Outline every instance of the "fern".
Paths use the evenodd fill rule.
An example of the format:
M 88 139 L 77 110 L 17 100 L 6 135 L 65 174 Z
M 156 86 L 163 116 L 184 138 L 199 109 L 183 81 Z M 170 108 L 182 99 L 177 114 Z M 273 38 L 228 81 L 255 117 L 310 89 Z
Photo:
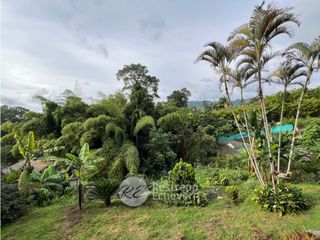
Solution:
M 134 129 L 133 134 L 136 136 L 137 135 L 139 131 L 148 126 L 155 127 L 155 123 L 154 119 L 150 116 L 145 116 L 141 118 L 140 118 L 136 124 L 136 125 Z

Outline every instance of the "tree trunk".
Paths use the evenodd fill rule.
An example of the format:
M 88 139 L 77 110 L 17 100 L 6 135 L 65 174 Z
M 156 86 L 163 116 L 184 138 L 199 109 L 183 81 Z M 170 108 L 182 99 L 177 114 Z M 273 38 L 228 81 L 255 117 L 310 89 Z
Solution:
M 269 134 L 270 134 L 269 130 L 269 126 L 266 112 L 265 101 L 262 87 L 261 70 L 259 67 L 258 74 L 258 87 L 259 87 L 258 91 L 260 99 L 261 105 L 261 109 L 263 122 L 264 124 L 265 134 L 267 145 L 269 158 L 270 172 L 272 183 L 273 188 L 275 192 L 277 192 L 277 188 L 274 177 L 274 163 L 272 155 L 271 145 L 270 138 Z
M 265 184 L 262 177 L 258 166 L 256 160 L 251 154 L 246 143 L 241 130 L 240 125 L 236 117 L 235 113 L 233 109 L 233 105 L 230 98 L 227 82 L 225 77 L 224 79 L 224 83 L 226 95 L 230 106 L 231 106 L 232 115 L 233 115 L 235 122 L 239 132 L 245 149 L 253 166 L 255 173 L 259 181 L 262 186 L 265 186 Z
M 109 198 L 105 198 L 104 201 L 104 207 L 106 207 L 110 206 L 111 202 L 111 199 Z
M 305 93 L 306 93 L 309 82 L 310 81 L 311 73 L 309 73 L 306 80 L 302 90 L 302 92 L 299 99 L 297 109 L 294 125 L 291 144 L 290 149 L 288 160 L 288 165 L 286 174 L 287 176 L 290 172 L 292 160 L 294 144 L 295 144 L 295 140 L 296 134 L 298 127 L 298 121 L 301 107 Z
M 277 173 L 279 174 L 281 170 L 280 168 L 280 164 L 281 148 L 281 141 L 282 133 L 281 128 L 283 120 L 284 107 L 285 103 L 285 98 L 287 89 L 287 85 L 284 85 L 284 89 L 282 99 L 281 109 L 279 125 L 280 125 L 280 130 L 278 138 L 278 147 L 277 164 Z M 280 180 L 278 177 L 278 185 Z
M 78 203 L 79 209 L 81 212 L 82 208 L 82 185 L 79 179 L 78 190 Z
M 248 119 L 246 111 L 243 108 L 243 112 L 245 124 L 246 129 L 249 141 L 249 145 L 250 147 L 251 153 L 254 159 L 256 160 L 256 156 L 254 150 L 254 141 L 255 140 L 251 139 L 250 130 L 248 122 Z M 243 89 L 241 85 L 240 89 L 241 101 L 241 105 L 245 105 L 244 104 Z M 257 167 L 258 169 L 258 165 L 256 162 Z

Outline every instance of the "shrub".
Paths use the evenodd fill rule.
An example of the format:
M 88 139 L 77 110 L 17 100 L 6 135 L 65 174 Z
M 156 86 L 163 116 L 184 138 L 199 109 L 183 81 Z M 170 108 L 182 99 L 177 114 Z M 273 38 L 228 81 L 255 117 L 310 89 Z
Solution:
M 5 225 L 13 221 L 26 213 L 28 204 L 27 196 L 19 191 L 18 189 L 18 185 L 16 184 L 2 184 L 1 189 L 1 224 Z
M 180 159 L 180 162 L 175 165 L 173 169 L 170 173 L 169 180 L 172 185 L 178 185 L 176 186 L 185 185 L 194 185 L 196 182 L 195 177 L 195 173 L 194 169 L 191 164 L 183 162 Z
M 296 146 L 294 150 L 294 159 L 292 163 L 292 168 L 291 181 L 296 182 L 309 182 L 320 183 L 320 141 L 318 142 L 313 142 L 315 143 L 311 146 L 306 146 L 304 145 Z
M 315 142 L 319 142 L 320 140 L 320 119 L 314 119 L 312 120 L 311 120 L 307 127 L 304 130 L 303 134 L 302 143 L 307 146 L 311 146 L 314 145 Z
M 222 175 L 219 180 L 220 183 L 225 186 L 228 186 L 230 181 L 228 177 L 223 175 Z
M 267 185 L 264 187 L 259 187 L 255 189 L 256 196 L 252 199 L 259 204 L 262 209 L 267 210 L 271 212 L 277 212 L 281 215 L 288 213 L 297 213 L 302 211 L 308 209 L 309 205 L 304 198 L 300 190 L 294 187 L 289 186 L 284 184 L 278 184 L 278 193 L 275 193 L 271 185 Z
M 20 174 L 20 172 L 13 170 L 12 170 L 6 175 L 5 180 L 5 182 L 8 183 L 13 183 L 17 181 L 18 181 Z
M 189 206 L 194 205 L 203 206 L 207 204 L 207 200 L 204 194 L 199 191 L 199 186 L 195 179 L 195 173 L 194 169 L 191 164 L 180 161 L 180 162 L 176 164 L 172 171 L 169 174 L 169 190 L 164 195 L 164 202 L 170 205 L 185 206 Z
M 227 186 L 225 189 L 225 193 L 226 193 L 228 198 L 232 203 L 236 203 L 238 200 L 238 188 L 234 186 Z
M 205 173 L 206 173 L 204 177 L 207 179 L 207 183 L 211 185 L 217 185 L 221 184 L 225 186 L 227 186 L 231 184 L 236 185 L 248 179 L 248 173 L 245 171 L 238 169 L 238 170 L 218 168 L 211 168 L 210 170 L 208 167 L 206 171 L 205 169 Z
M 95 181 L 92 187 L 92 188 L 89 189 L 87 196 L 90 199 L 98 199 L 103 200 L 104 204 L 104 207 L 106 207 L 110 205 L 111 203 L 111 196 L 115 193 L 118 188 L 120 184 L 118 182 L 107 178 L 108 179 L 102 179 Z

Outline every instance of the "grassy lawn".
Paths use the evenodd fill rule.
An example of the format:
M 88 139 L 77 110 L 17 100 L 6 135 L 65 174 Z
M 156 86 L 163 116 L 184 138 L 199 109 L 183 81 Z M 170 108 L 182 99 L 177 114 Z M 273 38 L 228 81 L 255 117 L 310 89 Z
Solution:
M 278 239 L 296 231 L 311 229 L 318 229 L 320 225 L 320 185 L 310 184 L 298 184 L 297 186 L 302 189 L 306 197 L 312 205 L 311 209 L 301 214 L 280 216 L 276 214 L 263 211 L 251 201 L 250 190 L 254 188 L 255 182 L 247 181 L 238 185 L 240 192 L 240 201 L 236 206 L 230 205 L 226 199 L 213 200 L 207 207 L 168 207 L 156 201 L 148 200 L 143 206 L 136 208 L 125 207 L 119 200 L 114 201 L 110 208 L 101 208 L 101 202 L 86 203 L 82 214 L 76 208 L 76 201 L 55 203 L 48 207 L 31 209 L 26 215 L 10 225 L 2 228 L 2 239 L 9 239 L 135 239 L 177 239 L 183 235 L 188 239 Z M 204 179 L 199 179 L 208 187 Z M 198 176 L 202 174 L 197 170 Z

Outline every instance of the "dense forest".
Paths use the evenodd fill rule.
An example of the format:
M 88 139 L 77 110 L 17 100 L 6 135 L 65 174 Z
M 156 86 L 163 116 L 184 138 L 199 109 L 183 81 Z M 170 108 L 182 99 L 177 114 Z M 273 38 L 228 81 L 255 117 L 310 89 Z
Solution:
M 97 150 L 98 154 L 106 154 L 108 148 L 115 149 L 117 153 L 127 143 L 136 148 L 139 153 L 141 164 L 140 172 L 152 176 L 169 171 L 180 158 L 193 164 L 209 164 L 217 154 L 218 137 L 222 135 L 231 135 L 237 132 L 233 119 L 231 110 L 227 106 L 227 100 L 222 98 L 199 109 L 188 107 L 188 99 L 191 93 L 185 88 L 173 91 L 166 102 L 156 102 L 159 80 L 155 77 L 149 75 L 146 67 L 139 64 L 131 64 L 123 68 L 117 75 L 124 85 L 123 91 L 100 99 L 92 104 L 87 104 L 70 90 L 66 90 L 54 99 L 46 99 L 41 96 L 35 96 L 43 106 L 43 113 L 36 113 L 22 107 L 15 107 L 1 106 L 2 119 L 1 132 L 1 143 L 2 147 L 1 156 L 3 166 L 12 164 L 23 158 L 20 153 L 15 138 L 26 138 L 29 132 L 33 130 L 35 137 L 35 143 L 38 148 L 33 158 L 39 157 L 45 152 L 62 157 L 68 152 L 77 153 L 83 144 L 88 142 L 91 149 Z M 301 113 L 301 127 L 305 127 L 310 120 L 304 120 L 305 118 L 320 117 L 320 87 L 308 91 L 304 100 Z M 270 109 L 268 116 L 272 125 L 276 126 L 280 118 L 282 93 L 280 92 L 274 95 L 266 97 L 267 108 Z M 294 90 L 287 93 L 286 98 L 285 118 L 284 122 L 293 124 L 297 103 L 301 90 Z M 235 110 L 238 116 L 245 107 L 253 116 L 259 108 L 259 99 L 247 99 L 248 103 L 243 106 L 236 106 Z

